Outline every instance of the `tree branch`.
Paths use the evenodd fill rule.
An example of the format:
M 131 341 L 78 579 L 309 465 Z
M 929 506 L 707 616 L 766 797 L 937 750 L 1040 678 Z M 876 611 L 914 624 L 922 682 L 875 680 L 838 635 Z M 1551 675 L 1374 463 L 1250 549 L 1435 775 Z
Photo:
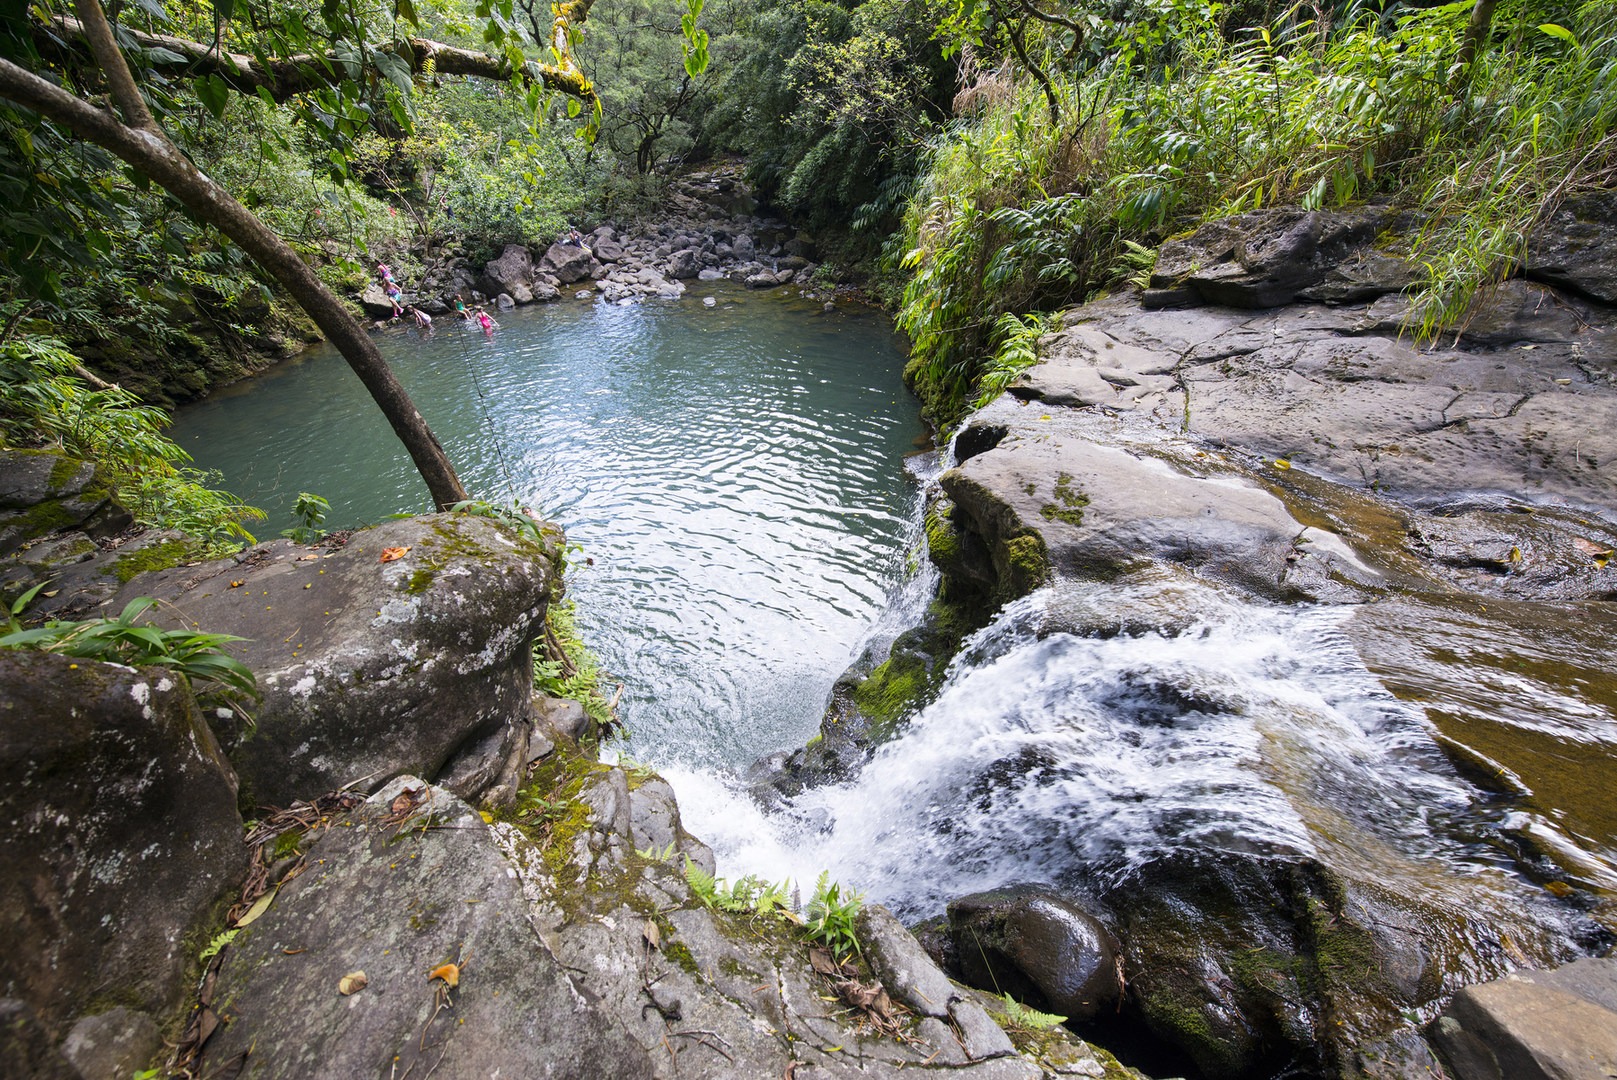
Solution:
M 177 55 L 178 60 L 149 55 L 146 60 L 152 67 L 193 76 L 216 75 L 238 92 L 255 93 L 262 87 L 278 102 L 341 80 L 342 62 L 334 56 L 303 54 L 269 60 L 266 65 L 251 55 L 226 51 L 212 45 L 170 35 L 144 33 L 125 26 L 124 31 L 145 50 L 162 49 Z M 546 87 L 593 104 L 597 97 L 592 84 L 571 61 L 570 53 L 563 52 L 569 63 L 563 67 L 530 62 L 515 70 L 505 59 L 423 38 L 409 38 L 378 47 L 377 51 L 400 56 L 418 77 L 429 72 L 504 81 L 519 78 L 542 82 Z M 56 15 L 48 25 L 62 37 L 86 41 L 103 73 L 110 70 L 94 43 L 89 27 L 83 19 Z M 565 18 L 581 18 L 589 9 L 593 0 L 582 0 L 563 9 L 577 14 Z M 564 15 L 556 17 L 561 40 L 565 39 Z M 129 116 L 125 103 L 113 87 L 121 109 Z
M 60 86 L 0 58 L 0 95 L 114 154 L 168 192 L 199 219 L 219 229 L 284 286 L 342 354 L 372 396 L 409 453 L 435 504 L 442 509 L 468 497 L 444 451 L 364 329 L 291 246 L 194 165 L 154 123 L 150 128 L 128 125 Z M 114 67 L 123 66 L 121 54 L 114 56 Z
M 79 26 L 95 60 L 107 81 L 113 99 L 130 127 L 151 131 L 157 130 L 157 126 L 133 77 L 123 60 L 108 22 L 98 0 L 78 0 Z

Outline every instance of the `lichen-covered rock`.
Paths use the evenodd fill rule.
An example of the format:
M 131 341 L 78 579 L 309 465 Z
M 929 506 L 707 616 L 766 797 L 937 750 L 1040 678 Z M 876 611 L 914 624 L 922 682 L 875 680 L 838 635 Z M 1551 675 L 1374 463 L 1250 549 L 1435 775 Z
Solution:
M 411 778 L 397 778 L 349 816 L 305 841 L 308 869 L 283 886 L 269 910 L 228 945 L 209 1005 L 226 1021 L 205 1047 L 203 1069 L 239 1066 L 244 1078 L 389 1075 L 439 1066 L 449 1076 L 637 1077 L 697 1080 L 813 1074 L 833 1078 L 895 1078 L 927 1065 L 926 1074 L 980 1080 L 1037 1080 L 1042 1070 L 1021 1056 L 974 998 L 948 983 L 891 916 L 868 944 L 880 972 L 897 963 L 914 976 L 903 987 L 929 986 L 941 1001 L 904 1042 L 861 1029 L 853 1016 L 826 1006 L 832 984 L 817 974 L 795 925 L 781 918 L 711 911 L 693 892 L 677 861 L 634 845 L 666 835 L 686 841 L 666 785 L 572 757 L 547 765 L 528 792 L 531 806 L 543 795 L 545 818 L 524 812 L 490 825 L 452 794 Z M 338 980 L 363 970 L 365 987 L 342 997 Z M 441 976 L 454 963 L 452 987 Z
M 1617 305 L 1617 254 L 1613 253 L 1610 239 L 1617 229 L 1617 191 L 1605 190 L 1573 195 L 1536 227 L 1529 237 L 1527 258 L 1523 271 L 1527 276 L 1553 284 L 1610 305 Z
M 394 782 L 307 846 L 308 869 L 282 888 L 270 910 L 230 944 L 222 964 L 211 1005 L 225 1022 L 208 1043 L 203 1061 L 210 1071 L 239 1063 L 241 1078 L 386 1077 L 441 1069 L 444 1076 L 583 1078 L 650 1076 L 648 1054 L 600 1011 L 546 947 L 527 918 L 525 900 L 479 815 L 447 792 L 406 776 Z M 353 972 L 364 972 L 365 987 L 345 997 L 338 982 Z M 452 981 L 445 978 L 444 965 L 454 965 Z
M 1379 234 L 1396 224 L 1396 213 L 1382 207 L 1327 211 L 1285 207 L 1254 211 L 1205 224 L 1187 237 L 1163 243 L 1146 298 L 1150 307 L 1190 301 L 1244 308 L 1268 308 L 1286 304 L 1299 296 L 1345 302 L 1365 301 L 1406 288 L 1416 279 L 1412 266 L 1373 250 Z
M 132 516 L 112 502 L 106 483 L 92 464 L 52 452 L 0 449 L 0 555 L 11 553 L 29 542 L 64 530 L 77 529 L 95 536 L 108 535 L 132 524 Z
M 372 787 L 402 772 L 435 777 L 460 750 L 480 747 L 498 761 L 530 718 L 531 670 L 530 643 L 541 630 L 547 604 L 561 592 L 555 559 L 559 534 L 542 543 L 474 515 L 441 514 L 396 521 L 354 533 L 340 549 L 328 550 L 278 541 L 258 546 L 237 557 L 137 576 L 113 603 L 138 595 L 161 598 L 160 617 L 248 638 L 231 650 L 256 673 L 262 697 L 249 724 L 234 716 L 212 717 L 242 778 L 245 797 L 259 804 L 286 805 L 357 781 Z M 485 770 L 468 773 L 485 783 L 493 779 Z
M 168 670 L 129 668 L 50 654 L 0 650 L 0 857 L 11 870 L 0 881 L 0 937 L 8 947 L 0 997 L 22 1000 L 55 1044 L 66 1038 L 76 1019 L 118 1007 L 162 1018 L 181 1001 L 183 976 L 222 897 L 237 885 L 247 866 L 234 776 L 186 686 Z

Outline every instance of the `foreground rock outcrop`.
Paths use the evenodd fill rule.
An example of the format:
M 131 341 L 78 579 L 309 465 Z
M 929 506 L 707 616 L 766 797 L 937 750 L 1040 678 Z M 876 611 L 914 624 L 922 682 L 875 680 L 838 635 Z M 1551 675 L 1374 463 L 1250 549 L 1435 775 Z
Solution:
M 143 670 L 46 654 L 0 650 L 0 854 L 9 870 L 0 881 L 0 941 L 6 942 L 7 962 L 0 980 L 0 1011 L 5 1017 L 0 1058 L 8 1076 L 127 1076 L 160 1050 L 160 1030 L 186 995 L 182 979 L 222 913 L 217 905 L 237 890 L 247 864 L 234 775 L 184 682 L 162 668 Z

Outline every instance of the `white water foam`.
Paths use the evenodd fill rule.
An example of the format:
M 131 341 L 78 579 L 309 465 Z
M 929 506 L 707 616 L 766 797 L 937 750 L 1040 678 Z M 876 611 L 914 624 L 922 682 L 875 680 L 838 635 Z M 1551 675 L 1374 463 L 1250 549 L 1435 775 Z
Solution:
M 911 918 L 934 913 L 951 897 L 1016 881 L 1105 881 L 1168 851 L 1188 846 L 1310 854 L 1329 848 L 1333 862 L 1360 862 L 1383 881 L 1436 856 L 1451 874 L 1471 856 L 1433 824 L 1433 818 L 1465 811 L 1472 792 L 1441 763 L 1420 711 L 1397 701 L 1367 672 L 1338 627 L 1347 612 L 1336 608 L 1269 608 L 1231 601 L 1209 587 L 1099 586 L 1076 598 L 1043 592 L 1014 605 L 962 650 L 939 697 L 849 783 L 805 791 L 778 813 L 766 814 L 728 778 L 699 770 L 670 768 L 688 829 L 715 846 L 723 872 L 810 881 L 821 868 Z M 1186 599 L 1196 616 L 1167 631 L 1041 634 L 1051 610 L 1131 610 L 1169 626 L 1176 621 L 1166 608 Z

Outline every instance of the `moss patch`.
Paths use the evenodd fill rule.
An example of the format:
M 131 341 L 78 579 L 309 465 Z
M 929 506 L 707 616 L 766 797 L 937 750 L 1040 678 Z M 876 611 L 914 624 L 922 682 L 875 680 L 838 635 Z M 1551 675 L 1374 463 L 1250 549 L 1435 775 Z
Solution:
M 897 722 L 910 712 L 928 686 L 928 672 L 923 661 L 916 656 L 896 653 L 877 667 L 854 690 L 854 699 L 861 712 L 872 721 L 872 734 L 876 741 L 883 741 Z
M 1074 477 L 1065 472 L 1060 472 L 1054 488 L 1054 501 L 1045 503 L 1040 510 L 1041 516 L 1048 521 L 1059 521 L 1072 526 L 1080 526 L 1083 521 L 1083 509 L 1090 501 L 1087 495 L 1075 490 L 1072 486 Z
M 171 568 L 191 560 L 197 553 L 192 541 L 177 539 L 166 541 L 121 555 L 108 570 L 121 584 L 125 584 L 139 574 Z
M 1048 581 L 1051 570 L 1047 549 L 1042 538 L 1035 533 L 1027 533 L 1006 539 L 1003 549 L 1004 565 L 1001 576 L 1001 589 L 1006 600 L 1015 599 L 1028 594 Z

